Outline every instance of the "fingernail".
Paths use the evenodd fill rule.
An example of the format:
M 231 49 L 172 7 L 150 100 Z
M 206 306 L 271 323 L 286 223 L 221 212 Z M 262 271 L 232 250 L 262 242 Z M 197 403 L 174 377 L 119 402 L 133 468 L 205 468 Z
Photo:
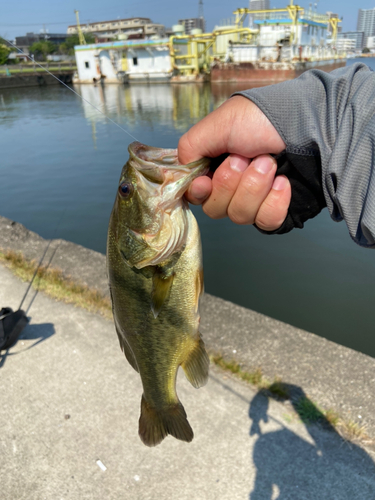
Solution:
M 277 176 L 274 181 L 272 187 L 272 189 L 280 191 L 284 189 L 287 185 L 287 178 L 282 176 Z
M 249 164 L 249 159 L 239 155 L 230 155 L 229 158 L 230 167 L 234 170 L 241 173 L 245 171 Z
M 262 174 L 266 174 L 270 172 L 273 168 L 275 164 L 273 159 L 268 156 L 261 156 L 256 158 L 253 162 L 253 166 L 256 171 Z

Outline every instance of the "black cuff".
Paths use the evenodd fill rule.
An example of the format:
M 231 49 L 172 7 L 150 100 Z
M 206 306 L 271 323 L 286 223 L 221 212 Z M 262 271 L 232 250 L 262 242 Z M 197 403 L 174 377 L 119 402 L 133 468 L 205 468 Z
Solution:
M 276 157 L 278 166 L 277 171 L 278 175 L 284 174 L 290 180 L 292 191 L 292 197 L 287 217 L 281 227 L 273 231 L 265 231 L 260 229 L 254 225 L 259 231 L 265 234 L 283 234 L 288 232 L 295 228 L 303 228 L 305 222 L 319 214 L 322 209 L 326 206 L 322 185 L 321 172 L 321 164 L 320 155 L 303 150 L 292 153 L 287 150 Z

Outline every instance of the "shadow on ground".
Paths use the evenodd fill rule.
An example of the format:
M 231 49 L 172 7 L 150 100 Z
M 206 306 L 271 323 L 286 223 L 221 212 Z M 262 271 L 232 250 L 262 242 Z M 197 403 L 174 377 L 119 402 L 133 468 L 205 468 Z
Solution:
M 260 390 L 251 401 L 249 409 L 249 416 L 251 420 L 250 436 L 258 435 L 253 450 L 253 463 L 256 469 L 255 487 L 249 496 L 249 500 L 301 500 L 334 499 L 341 500 L 359 498 L 363 500 L 373 500 L 375 496 L 374 483 L 375 465 L 369 454 L 363 449 L 355 444 L 344 441 L 320 410 L 307 397 L 300 387 L 289 384 L 283 384 L 291 403 L 304 424 L 307 431 L 305 440 L 285 426 L 275 431 L 267 432 L 267 423 L 273 418 L 268 416 L 269 403 L 270 397 L 278 398 L 267 391 Z M 307 423 L 306 418 L 313 418 L 315 423 Z
M 13 353 L 14 346 L 9 349 L 4 350 L 0 352 L 0 368 L 3 367 L 5 362 L 9 357 L 14 356 L 20 353 L 28 350 L 32 348 L 51 337 L 55 333 L 55 329 L 53 323 L 44 323 L 40 324 L 28 324 L 23 331 L 15 345 L 19 347 L 19 343 L 23 340 L 29 341 L 35 340 L 31 345 L 27 345 L 24 349 L 20 349 Z

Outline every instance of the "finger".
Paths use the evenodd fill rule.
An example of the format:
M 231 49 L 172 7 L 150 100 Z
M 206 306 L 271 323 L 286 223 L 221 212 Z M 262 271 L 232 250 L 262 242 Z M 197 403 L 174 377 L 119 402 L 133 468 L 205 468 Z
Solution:
M 191 184 L 188 190 L 185 194 L 186 197 L 189 202 L 195 205 L 201 204 L 210 196 L 212 188 L 212 182 L 210 178 L 206 176 L 202 176 L 195 179 Z
M 228 139 L 231 127 L 231 112 L 229 107 L 225 103 L 208 115 L 186 132 L 180 139 L 178 145 L 178 157 L 181 164 L 186 164 L 198 160 L 203 157 L 215 158 L 224 153 L 228 152 Z
M 286 147 L 283 140 L 275 128 L 261 110 L 250 100 L 242 96 L 233 96 L 202 120 L 195 125 L 185 134 L 180 139 L 178 146 L 178 156 L 181 163 L 186 164 L 204 157 L 215 158 L 224 153 L 236 153 L 248 158 L 254 158 L 262 154 L 271 153 L 275 154 L 280 152 Z
M 254 159 L 242 176 L 237 189 L 228 207 L 228 215 L 231 220 L 238 224 L 253 224 L 261 204 L 263 203 L 272 187 L 273 182 L 277 166 L 275 159 L 268 155 L 262 155 Z
M 226 217 L 229 204 L 240 182 L 243 173 L 247 168 L 249 166 L 250 160 L 242 156 L 232 154 L 216 170 L 212 180 L 212 191 L 208 199 L 203 204 L 203 209 L 206 214 L 213 219 L 217 219 Z
M 272 188 L 268 195 L 260 207 L 256 216 L 255 221 L 256 225 L 261 229 L 268 231 L 273 231 L 279 228 L 286 218 L 291 199 L 291 186 L 287 177 L 281 175 L 276 177 L 273 183 Z

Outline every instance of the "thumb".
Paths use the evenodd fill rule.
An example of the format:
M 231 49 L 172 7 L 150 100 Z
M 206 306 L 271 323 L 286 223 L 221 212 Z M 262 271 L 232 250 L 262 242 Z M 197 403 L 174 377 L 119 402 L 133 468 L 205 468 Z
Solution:
M 262 154 L 278 154 L 286 148 L 285 144 L 277 131 L 268 119 L 254 103 L 245 97 L 235 95 L 195 125 L 181 137 L 178 146 L 178 156 L 181 163 L 186 164 L 204 157 L 215 158 L 224 153 L 232 153 L 241 155 L 249 159 Z

